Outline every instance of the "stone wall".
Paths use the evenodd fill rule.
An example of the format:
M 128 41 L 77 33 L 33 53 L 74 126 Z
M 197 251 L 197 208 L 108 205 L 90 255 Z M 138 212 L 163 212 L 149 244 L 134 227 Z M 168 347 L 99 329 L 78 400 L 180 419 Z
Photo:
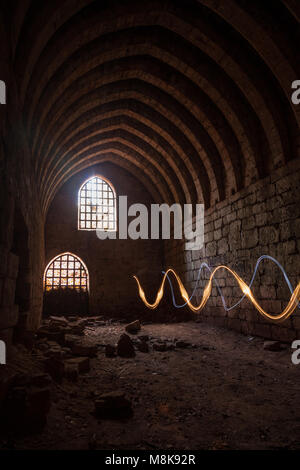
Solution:
M 201 262 L 205 261 L 211 266 L 224 264 L 232 268 L 249 284 L 257 259 L 264 254 L 274 257 L 283 265 L 294 288 L 299 281 L 300 267 L 300 159 L 295 159 L 269 176 L 235 194 L 225 201 L 208 210 L 205 215 L 205 245 L 201 251 L 183 251 L 181 245 L 173 242 L 172 248 L 166 250 L 166 266 L 174 266 L 182 277 L 190 293 L 193 289 Z M 300 309 L 282 324 L 278 325 L 265 321 L 246 298 L 239 306 L 228 312 L 224 310 L 220 297 L 215 286 L 205 309 L 199 314 L 205 319 L 215 324 L 235 329 L 246 334 L 290 341 L 300 336 Z M 255 296 L 265 310 L 274 314 L 281 312 L 291 296 L 279 268 L 270 261 L 264 260 L 260 266 L 253 288 Z M 241 298 L 241 292 L 232 276 L 224 271 L 217 277 L 228 306 L 234 305 Z M 202 294 L 201 286 L 197 291 L 199 301 Z M 205 281 L 201 281 L 200 286 L 205 285 Z
M 97 174 L 105 177 L 112 183 L 118 195 L 128 195 L 128 206 L 134 203 L 142 203 L 148 206 L 153 201 L 141 183 L 126 171 L 110 163 L 104 163 L 87 169 L 70 178 L 56 195 L 49 209 L 45 230 L 46 250 L 46 259 L 45 266 L 53 257 L 67 251 L 79 256 L 87 266 L 90 278 L 90 290 L 89 313 L 94 314 L 112 314 L 121 317 L 127 316 L 138 310 L 141 314 L 146 313 L 143 304 L 139 301 L 136 284 L 131 275 L 138 274 L 143 282 L 147 285 L 150 294 L 155 291 L 159 281 L 163 257 L 162 244 L 160 240 L 119 240 L 117 235 L 117 240 L 102 240 L 98 239 L 95 231 L 78 230 L 78 191 L 81 185 L 90 177 Z
M 24 129 L 18 90 L 12 70 L 11 48 L 9 42 L 9 28 L 0 7 L 0 61 L 1 79 L 5 81 L 7 90 L 7 105 L 0 105 L 0 339 L 4 340 L 9 347 L 13 333 L 13 328 L 20 320 L 20 310 L 23 315 L 23 328 L 36 328 L 39 323 L 42 306 L 42 269 L 44 262 L 43 220 L 33 168 L 28 142 Z M 15 244 L 16 239 L 23 243 L 24 250 Z M 26 271 L 18 268 L 26 265 Z M 22 298 L 22 302 L 21 309 L 18 300 Z

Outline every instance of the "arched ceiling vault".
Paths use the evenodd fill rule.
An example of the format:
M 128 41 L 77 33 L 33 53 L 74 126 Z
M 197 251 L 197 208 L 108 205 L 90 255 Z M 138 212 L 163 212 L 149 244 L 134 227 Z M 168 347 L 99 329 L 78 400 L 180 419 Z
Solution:
M 299 77 L 299 3 L 289 0 L 227 0 L 223 2 L 212 0 L 151 0 L 143 2 L 130 0 L 53 0 L 47 3 L 36 0 L 16 0 L 12 2 L 14 67 L 17 76 L 24 121 L 40 192 L 42 208 L 46 212 L 56 192 L 73 174 L 98 162 L 109 161 L 125 168 L 141 180 L 158 202 L 204 202 L 208 208 L 298 155 L 300 109 L 291 104 L 291 82 Z

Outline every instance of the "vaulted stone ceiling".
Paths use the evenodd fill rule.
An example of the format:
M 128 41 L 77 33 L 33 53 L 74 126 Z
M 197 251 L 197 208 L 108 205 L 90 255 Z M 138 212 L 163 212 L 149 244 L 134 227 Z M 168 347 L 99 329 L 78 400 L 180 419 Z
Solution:
M 16 0 L 11 2 L 13 53 L 24 120 L 44 211 L 46 211 L 56 191 L 73 174 L 96 163 L 109 160 L 126 169 L 140 179 L 159 202 L 204 202 L 209 207 L 246 186 L 298 154 L 300 109 L 291 104 L 291 82 L 300 77 L 299 50 L 299 29 L 300 5 L 297 0 L 239 0 L 123 1 L 55 0 L 50 2 Z

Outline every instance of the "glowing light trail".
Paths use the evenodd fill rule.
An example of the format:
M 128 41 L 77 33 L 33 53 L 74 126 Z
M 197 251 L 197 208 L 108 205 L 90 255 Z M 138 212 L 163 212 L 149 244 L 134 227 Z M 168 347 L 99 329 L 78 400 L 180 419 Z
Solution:
M 215 280 L 217 287 L 222 298 L 224 308 L 228 311 L 235 307 L 246 297 L 251 301 L 254 306 L 262 316 L 274 322 L 281 322 L 287 319 L 295 310 L 300 300 L 300 281 L 294 291 L 288 278 L 283 268 L 277 260 L 267 255 L 263 255 L 257 262 L 250 284 L 246 284 L 235 271 L 226 266 L 220 265 L 212 270 L 206 263 L 202 263 L 199 269 L 197 283 L 190 298 L 180 278 L 172 268 L 163 273 L 163 278 L 155 300 L 153 303 L 148 302 L 146 298 L 145 293 L 141 285 L 137 276 L 133 276 L 137 283 L 140 297 L 146 306 L 151 309 L 157 308 L 163 296 L 166 278 L 168 279 L 171 288 L 174 307 L 180 308 L 186 305 L 195 313 L 199 313 L 205 306 L 211 294 L 212 286 L 212 282 L 217 271 L 223 269 L 229 272 L 236 280 L 243 294 L 240 300 L 233 306 L 228 309 L 220 288 Z M 260 305 L 255 298 L 251 290 L 259 264 L 264 259 L 269 259 L 276 263 L 281 270 L 291 292 L 291 297 L 285 309 L 279 315 L 273 315 L 266 312 Z M 191 301 L 196 291 L 200 277 L 201 272 L 203 268 L 207 268 L 210 272 L 210 277 L 206 286 L 204 289 L 202 299 L 199 305 L 193 305 Z M 169 277 L 169 273 L 173 275 L 177 282 L 181 296 L 185 302 L 183 305 L 176 305 L 172 283 Z

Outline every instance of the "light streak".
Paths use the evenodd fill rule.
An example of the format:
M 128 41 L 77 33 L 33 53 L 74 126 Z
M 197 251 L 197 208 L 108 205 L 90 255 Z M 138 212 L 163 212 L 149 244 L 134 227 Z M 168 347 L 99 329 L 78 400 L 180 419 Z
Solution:
M 213 279 L 216 284 L 222 299 L 224 309 L 228 311 L 238 306 L 245 297 L 249 299 L 260 314 L 265 318 L 276 323 L 285 321 L 292 314 L 299 304 L 300 298 L 300 281 L 294 291 L 290 282 L 283 268 L 277 260 L 267 255 L 263 255 L 258 260 L 251 280 L 248 286 L 236 272 L 227 266 L 221 265 L 211 269 L 206 263 L 202 263 L 199 269 L 196 285 L 190 298 L 180 278 L 174 270 L 170 268 L 165 272 L 163 272 L 163 278 L 155 299 L 153 303 L 148 302 L 143 289 L 137 276 L 133 276 L 137 283 L 139 295 L 146 306 L 151 309 L 157 308 L 163 297 L 166 279 L 168 279 L 172 293 L 173 303 L 176 308 L 181 308 L 187 305 L 193 313 L 199 313 L 205 306 L 211 294 Z M 291 293 L 290 299 L 286 307 L 280 314 L 274 315 L 267 312 L 262 308 L 255 298 L 251 290 L 255 277 L 259 265 L 263 259 L 268 259 L 276 263 L 281 270 Z M 216 273 L 221 269 L 228 271 L 236 280 L 243 294 L 241 298 L 236 304 L 231 307 L 227 307 L 225 300 L 220 287 L 214 278 Z M 201 273 L 203 268 L 209 269 L 210 277 L 205 288 L 199 305 L 193 305 L 191 301 L 196 292 Z M 173 275 L 177 282 L 181 296 L 185 303 L 181 305 L 176 305 L 173 287 L 169 274 Z

